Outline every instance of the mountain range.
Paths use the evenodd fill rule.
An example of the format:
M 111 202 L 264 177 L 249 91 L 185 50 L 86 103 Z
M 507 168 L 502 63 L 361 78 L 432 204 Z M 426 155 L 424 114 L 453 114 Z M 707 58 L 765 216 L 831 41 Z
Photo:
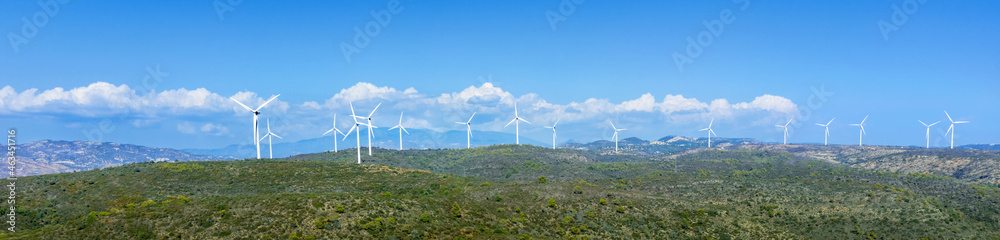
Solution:
M 17 145 L 16 156 L 17 161 L 16 176 L 25 176 L 91 170 L 123 165 L 138 162 L 192 161 L 234 160 L 236 158 L 196 154 L 189 153 L 167 148 L 158 148 L 116 143 L 102 143 L 75 141 L 64 141 L 45 140 Z M 0 171 L 0 177 L 9 177 L 9 171 Z M 2 148 L 7 149 L 6 144 Z

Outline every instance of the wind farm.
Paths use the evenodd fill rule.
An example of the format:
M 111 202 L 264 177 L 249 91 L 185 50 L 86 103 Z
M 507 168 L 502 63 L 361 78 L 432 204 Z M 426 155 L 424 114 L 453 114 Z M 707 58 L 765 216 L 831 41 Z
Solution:
M 3 178 L 9 194 L 0 239 L 991 239 L 1000 239 L 1000 130 L 999 102 L 1000 18 L 998 1 L 931 2 L 910 0 L 833 2 L 801 1 L 405 1 L 122 1 L 113 3 L 43 0 L 6 2 L 0 13 L 8 42 L 0 50 L 0 120 L 7 136 Z

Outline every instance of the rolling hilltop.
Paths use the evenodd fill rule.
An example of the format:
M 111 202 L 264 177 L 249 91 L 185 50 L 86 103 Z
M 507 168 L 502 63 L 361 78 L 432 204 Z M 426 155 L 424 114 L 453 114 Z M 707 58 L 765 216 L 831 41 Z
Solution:
M 18 233 L 0 235 L 10 239 L 159 239 L 163 238 L 300 239 L 460 239 L 541 239 L 564 238 L 610 239 L 631 238 L 791 239 L 924 238 L 964 239 L 1000 237 L 1000 185 L 971 184 L 944 176 L 870 171 L 779 152 L 748 150 L 706 150 L 643 160 L 630 154 L 627 161 L 615 161 L 615 153 L 507 145 L 457 150 L 378 150 L 361 165 L 353 163 L 356 151 L 295 156 L 289 159 L 206 162 L 147 162 L 90 171 L 25 177 L 19 179 L 23 198 L 18 204 Z M 391 166 L 409 166 L 430 171 L 404 169 Z

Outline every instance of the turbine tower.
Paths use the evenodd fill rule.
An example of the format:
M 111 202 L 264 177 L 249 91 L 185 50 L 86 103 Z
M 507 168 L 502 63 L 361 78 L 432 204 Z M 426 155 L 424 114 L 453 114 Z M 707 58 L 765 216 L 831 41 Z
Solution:
M 929 131 L 930 127 L 939 123 L 940 121 L 929 124 L 929 125 L 919 120 L 918 121 L 926 127 L 926 148 L 929 148 Z
M 352 103 L 351 102 L 352 119 L 354 122 L 354 124 L 350 130 L 344 136 L 344 141 L 348 137 L 351 132 L 354 131 L 356 136 L 357 146 L 357 163 L 361 165 L 361 161 L 360 138 L 360 127 L 361 125 L 365 125 L 365 123 L 358 122 L 357 118 L 358 118 L 355 114 Z
M 338 129 L 337 130 L 336 119 L 336 113 L 334 116 L 334 127 L 327 131 L 323 134 L 324 136 L 329 133 L 332 132 L 334 132 L 334 139 L 335 145 L 334 152 L 336 153 L 338 151 L 337 140 L 336 140 L 338 132 L 341 135 L 346 135 Z
M 859 146 L 862 146 L 863 135 L 866 135 L 863 125 L 868 116 L 867 114 L 866 117 L 858 124 L 848 124 L 852 126 L 856 126 L 860 127 L 859 138 Z
M 467 149 L 470 148 L 471 148 L 471 134 L 472 136 L 471 129 L 471 121 L 475 115 L 477 113 L 475 112 L 474 112 L 467 122 L 456 122 L 458 121 L 454 122 L 458 124 L 463 124 L 467 126 Z
M 276 137 L 280 138 L 278 139 L 284 139 L 279 136 L 271 132 L 269 126 L 269 118 L 267 121 L 267 134 L 259 139 L 258 142 L 264 140 L 262 139 L 267 138 L 269 142 L 269 159 L 273 159 L 272 139 L 271 136 Z
M 712 118 L 708 127 L 700 130 L 698 131 L 708 131 L 708 147 L 711 148 L 711 137 L 712 135 L 716 135 L 717 136 L 711 128 L 711 127 L 714 122 L 714 117 L 713 120 Z
M 824 145 L 827 145 L 828 141 L 829 131 L 828 127 L 832 122 L 835 118 L 833 118 L 826 124 L 824 124 L 816 123 L 816 125 L 824 127 L 825 129 Z
M 514 112 L 515 116 L 514 119 L 504 126 L 506 127 L 513 123 L 515 124 L 516 142 L 516 144 L 519 144 L 519 121 L 522 121 L 526 123 L 531 124 L 531 123 L 523 119 L 518 116 L 517 111 L 516 100 L 514 103 Z
M 279 94 L 272 97 L 266 101 L 257 108 L 256 109 L 252 109 L 240 102 L 231 97 L 229 98 L 233 101 L 237 103 L 244 108 L 252 113 L 253 113 L 253 129 L 252 133 L 256 148 L 257 159 L 260 159 L 260 147 L 258 139 L 259 135 L 258 120 L 260 112 L 259 110 L 272 101 L 281 95 Z
M 791 118 L 785 125 L 774 125 L 777 127 L 783 128 L 784 132 L 783 137 L 783 144 L 786 145 L 787 145 L 788 130 L 787 126 L 789 125 L 792 120 Z
M 547 126 L 543 126 L 546 128 L 552 129 L 553 133 L 553 144 L 552 148 L 555 149 L 556 147 L 555 143 L 557 134 L 556 131 L 556 125 L 558 124 L 559 120 L 558 118 L 557 120 L 551 127 Z
M 626 129 L 620 129 L 616 128 L 610 120 L 608 122 L 612 127 L 614 131 L 613 138 L 615 142 L 615 150 L 617 153 L 618 149 L 618 132 L 621 131 L 628 130 Z
M 969 123 L 969 121 L 954 121 L 947 112 L 948 111 L 945 111 L 946 115 L 951 123 L 952 123 L 946 133 L 946 136 L 949 132 L 952 134 L 951 137 L 951 147 L 953 150 L 954 146 L 954 135 L 955 131 L 954 128 L 955 124 L 958 124 Z
M 406 134 L 409 134 L 407 130 L 401 125 L 402 115 L 403 113 L 401 112 L 399 123 L 388 130 L 399 129 L 399 141 L 400 145 L 399 150 L 403 150 L 402 147 L 402 136 L 403 132 L 406 132 Z
M 367 117 L 363 117 L 355 115 L 354 115 L 352 111 L 352 116 L 355 118 L 360 118 L 365 119 L 367 120 L 367 124 L 363 124 L 367 126 L 368 130 L 368 152 L 371 157 L 372 153 L 372 145 L 371 140 L 371 138 L 375 137 L 373 135 L 372 128 L 378 128 L 372 124 L 372 116 L 377 109 L 379 106 L 380 108 L 381 103 L 379 103 L 370 113 Z M 353 112 L 353 108 L 352 106 L 352 110 Z

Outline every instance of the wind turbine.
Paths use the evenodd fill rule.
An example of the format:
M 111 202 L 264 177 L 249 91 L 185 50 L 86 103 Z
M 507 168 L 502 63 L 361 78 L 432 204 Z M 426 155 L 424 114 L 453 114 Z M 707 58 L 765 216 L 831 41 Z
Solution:
M 261 141 L 265 138 L 267 138 L 269 142 L 269 159 L 273 159 L 273 155 L 272 142 L 271 136 L 277 137 L 280 139 L 284 139 L 279 136 L 271 132 L 269 126 L 269 118 L 267 121 L 267 134 L 259 139 L 258 142 Z
M 454 123 L 463 124 L 467 126 L 467 149 L 470 148 L 471 148 L 471 134 L 472 136 L 471 129 L 471 121 L 475 115 L 477 113 L 475 112 L 474 112 L 467 122 L 457 122 L 457 121 Z
M 354 124 L 350 130 L 345 134 L 343 135 L 345 136 L 344 141 L 348 137 L 351 132 L 354 131 L 356 136 L 357 146 L 357 154 L 358 164 L 361 164 L 361 160 L 360 139 L 360 125 L 365 125 L 365 123 L 358 122 L 357 118 L 358 118 L 355 114 L 352 103 L 350 103 L 351 107 L 352 115 L 351 115 L 354 122 Z
M 716 135 L 717 136 L 711 128 L 711 127 L 714 122 L 714 117 L 713 120 L 712 118 L 708 127 L 700 130 L 698 131 L 708 131 L 708 147 L 711 148 L 711 137 L 712 135 Z
M 354 115 L 352 111 L 352 116 L 355 118 L 360 118 L 365 119 L 367 120 L 367 124 L 363 124 L 367 126 L 368 130 L 368 150 L 370 157 L 372 154 L 372 146 L 371 139 L 373 136 L 372 128 L 378 128 L 372 124 L 372 116 L 377 109 L 381 104 L 380 102 L 370 113 L 367 117 L 363 117 L 355 115 Z
M 917 121 L 919 122 L 925 126 L 927 128 L 926 133 L 926 148 L 929 148 L 929 130 L 931 126 L 935 125 L 940 122 L 940 121 L 929 124 L 929 125 L 919 120 Z
M 615 127 L 611 121 L 608 121 L 609 123 L 612 127 L 614 131 L 613 138 L 615 142 L 615 150 L 617 153 L 618 149 L 618 132 L 621 131 L 628 130 L 626 129 L 619 129 Z
M 949 132 L 952 134 L 951 139 L 951 147 L 953 150 L 954 146 L 954 133 L 955 133 L 954 129 L 954 125 L 957 124 L 969 123 L 969 121 L 954 121 L 946 111 L 945 110 L 946 115 L 951 123 L 952 123 L 946 133 L 947 136 L 948 132 Z
M 555 142 L 557 134 L 556 131 L 556 125 L 558 124 L 559 120 L 558 118 L 557 120 L 551 127 L 547 126 L 543 126 L 546 128 L 552 129 L 553 133 L 553 147 L 551 148 L 555 149 Z
M 516 100 L 514 103 L 514 110 L 515 118 L 507 124 L 504 126 L 506 127 L 513 123 L 515 124 L 516 131 L 515 129 L 516 135 L 516 144 L 519 144 L 519 123 L 517 122 L 522 121 L 531 124 L 531 123 L 523 119 L 518 116 L 517 111 Z
M 833 118 L 826 124 L 824 124 L 816 123 L 816 125 L 824 127 L 825 129 L 824 145 L 827 145 L 828 141 L 827 140 L 829 135 L 829 131 L 828 127 L 832 122 L 835 118 Z
M 793 119 L 791 119 L 784 125 L 776 125 L 774 126 L 782 128 L 784 129 L 783 140 L 783 144 L 786 145 L 787 145 L 788 129 L 787 127 Z
M 399 123 L 388 130 L 399 129 L 399 141 L 400 145 L 399 150 L 403 150 L 402 147 L 402 133 L 405 132 L 408 134 L 409 134 L 407 130 L 401 125 L 402 115 L 403 113 L 401 112 Z
M 862 146 L 863 135 L 866 135 L 863 125 L 868 116 L 867 114 L 866 117 L 858 124 L 848 124 L 852 126 L 856 126 L 860 127 L 859 138 L 859 146 Z
M 334 120 L 334 127 L 327 131 L 323 134 L 324 136 L 329 133 L 334 131 L 335 149 L 334 148 L 335 154 L 338 150 L 337 141 L 336 142 L 337 134 L 345 135 L 346 138 L 346 134 L 345 134 L 338 129 L 337 130 L 336 123 L 336 115 L 335 113 Z
M 258 120 L 260 112 L 259 110 L 272 101 L 281 95 L 279 94 L 272 97 L 266 101 L 257 108 L 256 109 L 252 109 L 240 102 L 231 97 L 229 98 L 247 110 L 253 113 L 253 137 L 256 147 L 257 159 L 260 159 L 260 154 L 259 135 Z

